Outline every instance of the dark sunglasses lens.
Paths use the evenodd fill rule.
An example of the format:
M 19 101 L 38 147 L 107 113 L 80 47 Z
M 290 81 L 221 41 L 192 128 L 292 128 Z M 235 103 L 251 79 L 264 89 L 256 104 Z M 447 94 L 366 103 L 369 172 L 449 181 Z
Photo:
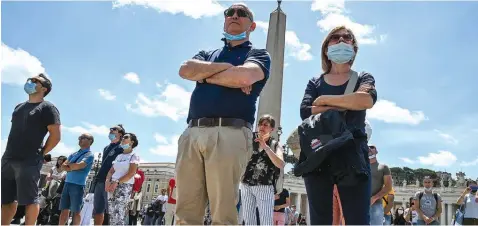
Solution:
M 235 11 L 235 9 L 229 8 L 231 9 L 227 9 L 224 14 L 225 14 L 226 17 L 230 17 L 234 15 Z
M 110 131 L 117 131 L 117 128 L 110 128 Z
M 239 17 L 248 17 L 248 14 L 245 10 L 241 9 L 237 9 L 237 13 Z
M 131 137 L 129 136 L 124 136 L 123 139 L 129 139 Z
M 348 34 L 341 36 L 345 39 L 343 40 L 349 41 L 353 40 L 353 39 L 352 35 Z

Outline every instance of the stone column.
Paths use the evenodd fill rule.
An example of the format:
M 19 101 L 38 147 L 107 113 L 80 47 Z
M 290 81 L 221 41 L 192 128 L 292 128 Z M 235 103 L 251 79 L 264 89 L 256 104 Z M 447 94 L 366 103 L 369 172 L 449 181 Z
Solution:
M 257 119 L 264 114 L 270 114 L 275 118 L 276 124 L 276 128 L 281 125 L 281 114 L 282 92 L 283 79 L 284 59 L 285 44 L 286 22 L 286 14 L 281 10 L 279 2 L 277 9 L 270 14 L 266 48 L 270 55 L 271 59 L 270 75 L 260 95 L 257 114 Z M 272 134 L 273 137 L 277 138 L 277 129 Z
M 442 201 L 442 211 L 440 217 L 440 224 L 443 225 L 447 225 L 446 212 L 446 208 L 447 204 L 444 204 L 446 203 Z
M 306 210 L 306 219 L 307 225 L 311 225 L 310 222 L 310 213 L 309 206 L 308 197 L 309 196 L 305 195 L 305 202 L 306 206 L 305 204 Z
M 454 214 L 453 211 L 453 204 L 448 204 L 447 207 L 447 220 L 446 224 L 450 224 Z
M 296 209 L 300 214 L 301 212 L 301 194 L 299 193 L 297 193 L 297 197 L 295 201 Z

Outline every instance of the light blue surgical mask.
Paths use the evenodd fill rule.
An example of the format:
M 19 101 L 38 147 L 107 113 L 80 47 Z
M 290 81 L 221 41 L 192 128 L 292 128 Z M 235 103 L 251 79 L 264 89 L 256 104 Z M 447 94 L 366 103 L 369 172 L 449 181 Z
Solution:
M 116 135 L 111 133 L 111 135 L 110 133 L 108 137 L 110 141 L 113 141 L 116 137 Z
M 27 81 L 24 86 L 24 90 L 26 93 L 30 95 L 35 93 L 36 91 L 36 86 L 37 84 L 30 81 Z
M 124 144 L 119 146 L 125 150 L 130 148 L 130 144 Z
M 247 37 L 247 32 L 245 31 L 242 33 L 237 35 L 233 35 L 226 32 L 223 32 L 223 34 L 226 39 L 226 40 L 231 41 L 243 40 L 244 39 Z
M 340 43 L 333 45 L 329 46 L 328 48 L 327 55 L 328 59 L 335 63 L 340 64 L 348 63 L 348 62 L 352 60 L 355 55 L 355 53 L 352 45 L 344 43 L 345 42 L 340 42 Z

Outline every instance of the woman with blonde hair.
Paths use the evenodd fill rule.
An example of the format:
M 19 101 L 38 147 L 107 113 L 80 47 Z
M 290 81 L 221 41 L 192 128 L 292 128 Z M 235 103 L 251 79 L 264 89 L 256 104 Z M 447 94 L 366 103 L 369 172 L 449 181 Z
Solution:
M 331 225 L 333 221 L 333 198 L 334 184 L 337 188 L 345 221 L 349 225 L 370 225 L 370 218 L 369 211 L 371 202 L 378 200 L 371 200 L 371 177 L 365 123 L 366 110 L 372 108 L 377 99 L 377 93 L 375 89 L 375 81 L 372 75 L 365 72 L 357 73 L 351 69 L 358 50 L 358 43 L 352 31 L 344 26 L 340 26 L 332 29 L 323 42 L 321 51 L 323 72 L 320 76 L 309 79 L 300 108 L 300 112 L 302 120 L 314 115 L 330 110 L 344 111 L 343 116 L 349 130 L 353 134 L 355 142 L 335 151 L 327 157 L 315 172 L 303 175 L 306 189 L 309 197 L 310 224 L 315 225 Z M 358 79 L 353 92 L 344 94 L 346 88 L 350 78 L 357 75 Z

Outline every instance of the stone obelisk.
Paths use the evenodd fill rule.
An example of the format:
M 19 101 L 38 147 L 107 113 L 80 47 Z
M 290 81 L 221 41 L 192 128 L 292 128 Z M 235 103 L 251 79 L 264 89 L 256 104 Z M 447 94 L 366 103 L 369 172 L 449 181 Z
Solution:
M 265 114 L 270 114 L 275 118 L 276 122 L 274 133 L 271 135 L 277 138 L 277 129 L 280 125 L 281 115 L 282 87 L 283 83 L 284 55 L 285 47 L 286 17 L 280 6 L 281 0 L 278 0 L 278 8 L 270 14 L 266 48 L 271 57 L 271 66 L 269 78 L 260 96 L 259 101 L 258 113 L 257 118 Z

